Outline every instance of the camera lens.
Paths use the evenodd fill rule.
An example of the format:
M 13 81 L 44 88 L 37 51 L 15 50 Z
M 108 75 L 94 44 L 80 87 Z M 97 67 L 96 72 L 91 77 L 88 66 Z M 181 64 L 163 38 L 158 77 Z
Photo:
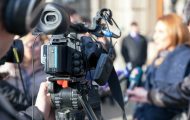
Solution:
M 56 16 L 54 15 L 48 15 L 46 18 L 47 23 L 48 22 L 52 22 L 56 20 Z
M 48 25 L 52 24 L 56 24 L 58 21 L 58 16 L 56 12 L 50 11 L 52 12 L 49 12 L 45 13 L 44 18 L 45 25 L 46 23 L 47 25 L 50 24 Z

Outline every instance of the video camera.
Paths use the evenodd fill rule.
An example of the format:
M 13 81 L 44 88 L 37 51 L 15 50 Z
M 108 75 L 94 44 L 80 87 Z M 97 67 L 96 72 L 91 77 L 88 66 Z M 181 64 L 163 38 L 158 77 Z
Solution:
M 95 101 L 88 96 L 88 95 L 92 90 L 94 95 L 94 93 L 98 93 L 97 85 L 92 85 L 92 81 L 95 81 L 99 85 L 103 85 L 109 82 L 110 77 L 113 73 L 117 76 L 114 69 L 113 64 L 112 56 L 113 46 L 111 41 L 109 47 L 106 51 L 101 43 L 96 40 L 93 40 L 91 36 L 82 36 L 81 38 L 77 38 L 77 35 L 80 34 L 89 33 L 98 37 L 120 38 L 121 32 L 117 35 L 109 30 L 108 24 L 111 25 L 116 25 L 119 31 L 120 31 L 117 25 L 113 19 L 111 10 L 107 9 L 103 9 L 99 11 L 93 21 L 91 27 L 81 23 L 77 24 L 71 24 L 68 15 L 65 11 L 63 7 L 57 4 L 51 3 L 46 5 L 43 11 L 39 22 L 33 33 L 36 34 L 43 34 L 52 35 L 48 44 L 44 44 L 41 48 L 41 62 L 44 66 L 44 71 L 52 76 L 48 77 L 49 82 L 48 90 L 51 95 L 52 101 L 54 105 L 58 110 L 58 115 L 57 119 L 73 119 L 77 116 L 71 118 L 70 113 L 77 110 L 84 108 L 90 119 L 97 120 L 97 115 L 92 111 L 93 105 L 90 103 L 95 103 L 94 107 L 95 106 L 100 106 L 99 101 Z M 118 91 L 122 92 L 118 81 L 118 86 L 115 87 L 119 89 Z M 122 95 L 118 98 L 122 99 Z M 88 75 L 91 78 L 87 78 Z M 98 98 L 99 96 L 95 97 Z
M 99 42 L 94 42 L 91 37 L 84 36 L 79 40 L 75 35 L 79 33 L 84 33 L 88 32 L 97 36 L 98 37 L 102 37 L 108 35 L 108 37 L 119 37 L 111 32 L 106 30 L 106 26 L 101 24 L 101 20 L 104 19 L 111 24 L 113 24 L 111 21 L 112 15 L 111 11 L 107 9 L 103 9 L 99 12 L 98 12 L 96 17 L 95 17 L 93 22 L 92 27 L 87 27 L 83 24 L 69 25 L 69 16 L 67 15 L 62 7 L 55 4 L 51 4 L 46 6 L 41 16 L 40 22 L 36 30 L 42 32 L 46 34 L 53 34 L 50 40 L 50 44 L 42 46 L 41 62 L 44 64 L 46 73 L 54 76 L 61 77 L 80 77 L 86 74 L 87 70 L 98 67 L 100 68 L 107 69 L 107 74 L 101 74 L 106 70 L 97 70 L 94 75 L 100 75 L 94 77 L 99 85 L 104 85 L 110 74 L 113 66 L 111 58 L 111 52 L 108 56 L 108 51 L 104 50 L 102 44 Z M 105 15 L 103 15 L 107 12 L 110 12 Z M 110 47 L 110 52 L 112 49 Z M 104 62 L 105 64 L 100 63 Z M 102 77 L 100 77 L 103 76 L 103 80 Z

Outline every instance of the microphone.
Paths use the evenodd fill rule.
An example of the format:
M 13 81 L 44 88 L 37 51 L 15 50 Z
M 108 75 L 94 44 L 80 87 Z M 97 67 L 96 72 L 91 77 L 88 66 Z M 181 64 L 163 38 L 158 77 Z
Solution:
M 131 72 L 130 76 L 129 77 L 129 86 L 127 90 L 132 90 L 138 85 L 141 80 L 143 73 L 142 69 L 139 67 L 135 67 Z M 127 104 L 128 102 L 128 97 L 130 96 L 126 95 L 124 98 L 124 103 Z
M 139 67 L 137 67 L 133 69 L 129 77 L 129 83 L 130 81 L 129 85 L 128 90 L 133 90 L 135 86 L 137 86 L 139 83 L 142 77 L 143 72 L 141 68 Z
M 127 66 L 124 70 L 121 70 L 117 71 L 117 73 L 119 81 L 122 81 L 128 79 L 131 71 Z

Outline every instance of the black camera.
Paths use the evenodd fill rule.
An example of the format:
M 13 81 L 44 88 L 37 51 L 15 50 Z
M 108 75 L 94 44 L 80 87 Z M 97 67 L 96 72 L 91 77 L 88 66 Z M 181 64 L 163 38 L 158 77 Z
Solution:
M 69 33 L 70 37 L 59 36 L 55 37 L 60 41 L 55 41 L 53 40 L 51 45 L 43 45 L 41 50 L 42 50 L 41 62 L 44 64 L 45 68 L 45 72 L 51 75 L 53 75 L 59 77 L 81 77 L 85 75 L 88 69 L 91 69 L 96 67 L 97 61 L 99 58 L 101 53 L 104 52 L 102 45 L 98 42 L 96 43 L 89 37 L 83 36 L 80 41 L 77 41 L 76 38 L 72 38 L 72 33 Z
M 99 85 L 103 85 L 110 81 L 114 82 L 110 84 L 116 85 L 111 87 L 111 90 L 117 89 L 115 93 L 120 96 L 116 98 L 122 99 L 121 89 L 113 66 L 112 54 L 113 46 L 111 41 L 109 47 L 106 51 L 101 43 L 94 39 L 90 36 L 82 36 L 81 38 L 77 38 L 78 34 L 89 32 L 89 33 L 98 37 L 113 37 L 117 38 L 121 35 L 117 35 L 110 31 L 107 24 L 111 25 L 116 24 L 114 20 L 113 22 L 111 10 L 107 9 L 103 9 L 99 11 L 93 21 L 91 27 L 81 23 L 77 24 L 70 24 L 69 17 L 62 6 L 57 4 L 51 3 L 46 5 L 43 11 L 39 22 L 33 33 L 36 34 L 51 34 L 50 42 L 46 44 L 41 47 L 41 62 L 44 66 L 45 72 L 51 75 L 48 79 L 50 82 L 48 88 L 48 90 L 51 95 L 52 101 L 54 105 L 58 110 L 58 115 L 57 119 L 64 119 L 68 120 L 78 118 L 75 113 L 73 118 L 71 114 L 76 112 L 76 110 L 81 110 L 83 107 L 89 118 L 93 120 L 100 119 L 101 116 L 98 110 L 98 114 L 94 113 L 92 109 L 95 107 L 100 109 L 100 102 L 98 94 L 98 90 L 97 85 L 92 85 L 92 81 L 94 81 Z M 114 76 L 110 76 L 113 74 Z M 121 106 L 125 104 L 123 103 Z
M 101 25 L 101 19 L 105 19 L 110 22 L 110 18 L 112 15 L 110 9 L 109 11 L 110 17 L 109 15 L 105 16 L 106 18 L 103 17 L 103 12 L 106 12 L 107 9 L 104 9 L 100 12 L 97 15 L 94 19 L 92 27 L 88 27 L 83 24 L 70 25 L 69 18 L 62 7 L 56 4 L 48 4 L 42 13 L 40 21 L 36 29 L 35 28 L 35 33 L 38 32 L 48 34 L 53 34 L 50 40 L 50 43 L 42 46 L 41 61 L 45 68 L 45 72 L 56 77 L 72 77 L 72 80 L 80 77 L 84 77 L 87 72 L 92 69 L 96 69 L 94 75 L 93 79 L 100 85 L 104 85 L 107 81 L 110 74 L 112 70 L 113 64 L 111 59 L 111 55 L 108 54 L 108 51 L 104 50 L 101 43 L 93 40 L 91 37 L 84 36 L 79 39 L 75 36 L 79 33 L 84 33 L 89 32 L 99 37 L 104 36 L 105 30 L 105 25 Z M 106 70 L 106 74 L 102 74 L 105 72 Z M 112 35 L 114 34 L 109 34 Z

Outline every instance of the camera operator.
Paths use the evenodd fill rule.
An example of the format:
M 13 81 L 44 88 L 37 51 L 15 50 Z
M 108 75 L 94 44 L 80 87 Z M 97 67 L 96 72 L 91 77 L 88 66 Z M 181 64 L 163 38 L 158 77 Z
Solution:
M 17 120 L 15 119 L 22 120 L 31 120 L 33 116 L 33 119 L 36 120 L 43 120 L 44 118 L 46 119 L 50 119 L 50 109 L 51 111 L 50 99 L 48 95 L 47 94 L 47 84 L 48 83 L 44 82 L 42 83 L 41 83 L 37 98 L 35 105 L 30 107 L 25 111 L 19 112 L 17 113 L 12 107 L 7 99 L 2 95 L 0 95 L 0 115 L 1 119 L 6 120 Z M 1 58 L 6 54 L 10 47 L 13 42 L 14 34 L 9 32 L 7 32 L 7 29 L 4 24 L 5 21 L 2 20 L 4 20 L 3 15 L 5 11 L 4 10 L 4 9 L 8 2 L 10 3 L 10 0 L 0 0 L 0 58 Z M 13 5 L 15 5 L 14 2 L 20 2 L 19 4 L 25 5 L 23 3 L 23 1 L 16 0 L 12 0 Z M 24 6 L 25 8 L 27 7 L 25 6 Z M 21 16 L 24 17 L 26 16 Z M 13 7 L 12 5 L 11 7 Z M 11 9 L 10 7 L 9 9 Z

